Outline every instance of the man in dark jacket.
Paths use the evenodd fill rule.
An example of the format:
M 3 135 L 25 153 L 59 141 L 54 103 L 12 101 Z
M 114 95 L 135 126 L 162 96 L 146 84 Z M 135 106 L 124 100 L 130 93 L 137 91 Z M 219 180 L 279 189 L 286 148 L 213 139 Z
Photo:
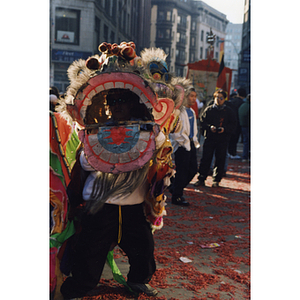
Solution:
M 246 98 L 246 90 L 243 88 L 239 88 L 237 92 L 239 93 L 235 96 L 230 98 L 230 100 L 225 104 L 228 106 L 233 110 L 236 116 L 237 121 L 237 125 L 235 130 L 231 136 L 229 141 L 228 148 L 228 153 L 231 159 L 240 159 L 240 156 L 237 155 L 237 143 L 238 143 L 241 132 L 241 127 L 239 123 L 238 111 L 240 106 L 244 103 L 244 99 Z
M 235 130 L 237 121 L 234 113 L 232 109 L 224 104 L 227 94 L 222 89 L 218 89 L 214 94 L 214 103 L 206 108 L 200 118 L 201 125 L 203 129 L 205 140 L 204 139 L 203 152 L 198 171 L 198 180 L 195 184 L 195 187 L 204 186 L 210 167 L 213 156 L 215 153 L 215 165 L 213 173 L 213 187 L 218 187 L 223 175 L 228 143 L 231 135 Z
M 242 162 L 246 162 L 249 160 L 250 156 L 250 94 L 249 94 L 246 99 L 246 100 L 240 107 L 238 112 L 239 116 L 239 120 L 241 127 L 243 138 L 243 151 Z

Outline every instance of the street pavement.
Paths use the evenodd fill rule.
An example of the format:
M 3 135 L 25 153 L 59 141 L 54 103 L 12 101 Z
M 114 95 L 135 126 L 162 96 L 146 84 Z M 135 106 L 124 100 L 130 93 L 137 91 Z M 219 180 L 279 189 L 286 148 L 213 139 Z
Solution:
M 193 184 L 197 181 L 196 175 L 184 192 L 184 196 L 191 206 L 183 207 L 172 205 L 170 192 L 165 192 L 168 198 L 166 209 L 168 214 L 164 218 L 164 227 L 154 233 L 155 245 L 155 257 L 158 268 L 149 284 L 159 291 L 158 297 L 150 297 L 143 294 L 136 296 L 131 295 L 124 287 L 113 280 L 111 270 L 106 265 L 98 287 L 91 292 L 91 296 L 87 296 L 81 299 L 87 300 L 98 299 L 157 299 L 177 300 L 194 299 L 250 299 L 250 163 L 229 159 L 226 175 L 222 180 L 219 187 L 213 189 L 211 175 L 207 179 L 205 187 L 195 188 Z M 126 277 L 129 267 L 125 253 L 115 247 L 115 260 L 122 274 Z M 242 144 L 238 143 L 238 156 L 242 154 Z M 200 160 L 202 148 L 198 152 L 198 163 Z

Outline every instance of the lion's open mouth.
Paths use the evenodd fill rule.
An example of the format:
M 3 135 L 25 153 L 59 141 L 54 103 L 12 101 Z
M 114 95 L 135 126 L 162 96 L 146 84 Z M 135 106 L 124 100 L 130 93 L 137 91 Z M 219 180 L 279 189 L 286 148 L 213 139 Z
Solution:
M 145 165 L 151 158 L 155 149 L 155 135 L 153 129 L 155 125 L 154 119 L 151 113 L 153 107 L 157 105 L 157 100 L 154 92 L 145 82 L 141 77 L 132 73 L 118 73 L 100 74 L 90 79 L 87 86 L 79 93 L 75 99 L 75 104 L 80 112 L 80 118 L 85 128 L 80 135 L 85 147 L 85 153 L 90 164 L 98 171 L 113 173 L 127 172 L 135 170 Z

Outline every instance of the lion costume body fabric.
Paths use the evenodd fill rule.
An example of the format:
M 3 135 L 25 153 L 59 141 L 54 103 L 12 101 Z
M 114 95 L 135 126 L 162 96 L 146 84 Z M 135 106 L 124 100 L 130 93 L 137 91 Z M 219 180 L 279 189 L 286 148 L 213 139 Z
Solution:
M 174 174 L 174 167 L 171 156 L 172 152 L 172 147 L 168 137 L 169 133 L 177 132 L 180 128 L 179 112 L 184 103 L 184 90 L 190 86 L 190 81 L 180 77 L 172 77 L 168 70 L 165 60 L 167 56 L 163 50 L 155 48 L 142 50 L 140 57 L 135 54 L 135 44 L 131 42 L 127 43 L 123 42 L 119 45 L 103 43 L 98 47 L 102 54 L 93 56 L 86 60 L 79 60 L 72 63 L 68 70 L 70 84 L 65 97 L 60 103 L 58 110 L 60 118 L 64 118 L 70 124 L 77 123 L 80 129 L 78 135 L 87 163 L 94 169 L 92 181 L 93 193 L 91 197 L 93 201 L 87 201 L 86 209 L 92 214 L 97 213 L 108 199 L 122 197 L 129 195 L 146 180 L 149 187 L 144 204 L 144 212 L 153 230 L 163 228 L 163 217 L 166 213 L 165 206 L 166 197 L 164 191 L 170 183 L 170 179 Z M 133 104 L 130 118 L 122 121 L 117 121 L 112 117 L 109 104 L 112 95 L 116 93 L 127 94 Z M 70 204 L 75 208 L 83 202 L 73 201 L 68 193 Z M 75 198 L 80 199 L 82 190 L 77 188 Z M 77 150 L 79 144 L 75 142 L 72 154 Z M 64 198 L 66 193 L 63 191 Z

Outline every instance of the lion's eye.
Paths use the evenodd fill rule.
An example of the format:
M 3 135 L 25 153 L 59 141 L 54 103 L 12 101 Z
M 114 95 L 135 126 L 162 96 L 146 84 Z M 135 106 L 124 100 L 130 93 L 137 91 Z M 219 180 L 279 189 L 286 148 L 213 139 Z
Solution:
M 161 78 L 161 74 L 159 73 L 155 73 L 152 75 L 154 80 L 160 80 Z

